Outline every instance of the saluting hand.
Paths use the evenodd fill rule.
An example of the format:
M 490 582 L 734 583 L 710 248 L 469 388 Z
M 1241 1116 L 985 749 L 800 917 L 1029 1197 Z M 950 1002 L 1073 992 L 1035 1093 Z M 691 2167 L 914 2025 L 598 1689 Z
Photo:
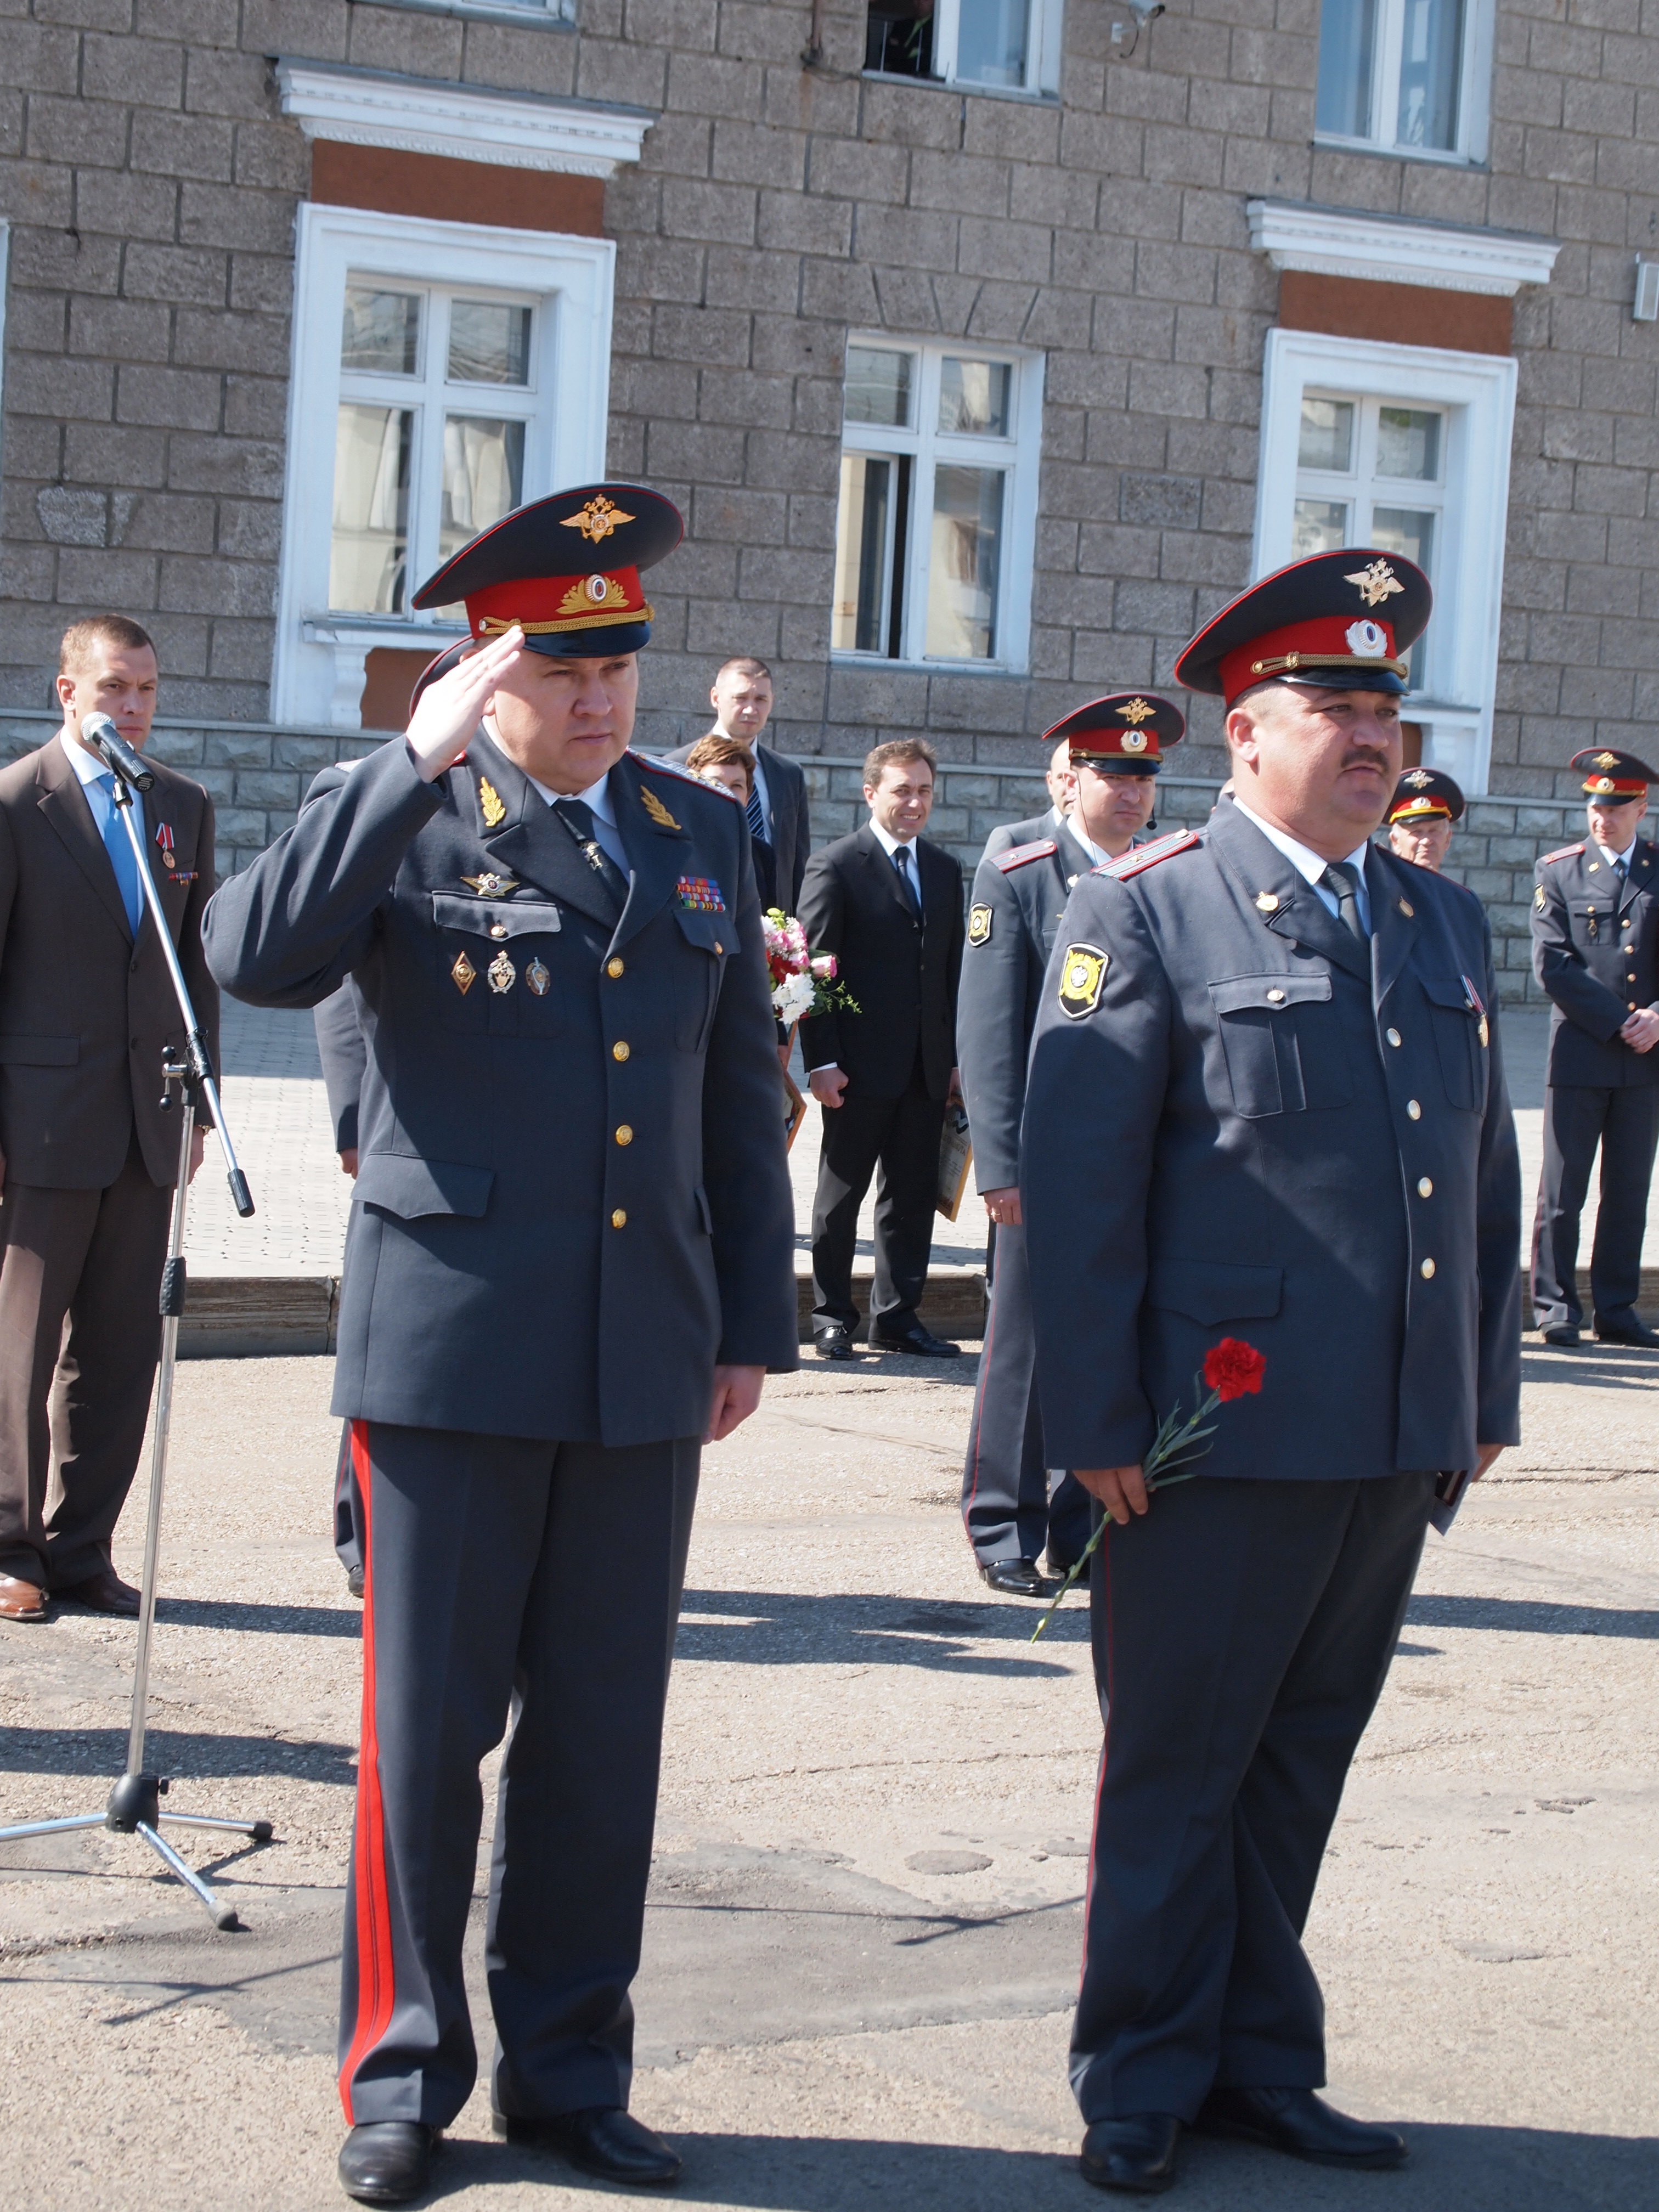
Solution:
M 471 741 L 499 679 L 517 660 L 523 643 L 523 630 L 516 626 L 463 659 L 422 694 L 404 736 L 421 780 L 431 782 L 453 765 Z

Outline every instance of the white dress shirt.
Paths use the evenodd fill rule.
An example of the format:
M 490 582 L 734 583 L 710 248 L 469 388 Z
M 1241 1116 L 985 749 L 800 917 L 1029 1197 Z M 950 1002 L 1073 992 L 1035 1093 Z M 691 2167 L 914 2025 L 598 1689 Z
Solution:
M 621 837 L 609 791 L 607 774 L 579 794 L 562 793 L 548 787 L 526 774 L 526 779 L 550 807 L 562 798 L 574 797 L 589 807 L 595 823 L 595 841 L 626 878 L 631 875 L 631 866 Z
M 1300 873 L 1333 917 L 1340 918 L 1338 899 L 1320 880 L 1329 862 L 1289 834 L 1266 822 L 1236 793 L 1234 804 Z M 1365 864 L 1371 847 L 1368 839 L 1345 857 L 1346 865 L 1354 867 L 1358 874 L 1358 901 L 1361 921 L 1368 936 L 1371 929 L 1371 915 Z
M 1624 863 L 1627 878 L 1629 867 L 1638 838 L 1634 836 L 1623 852 L 1615 853 L 1596 841 L 1597 848 L 1609 866 L 1616 868 L 1620 862 Z

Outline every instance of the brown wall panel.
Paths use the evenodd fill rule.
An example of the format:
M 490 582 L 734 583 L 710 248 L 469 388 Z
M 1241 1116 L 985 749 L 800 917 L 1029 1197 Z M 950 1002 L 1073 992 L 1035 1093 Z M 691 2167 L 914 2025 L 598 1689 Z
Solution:
M 313 147 L 311 197 L 315 203 L 482 225 L 591 236 L 603 235 L 604 182 L 596 178 L 459 161 L 409 152 L 319 140 Z
M 1372 341 L 1427 346 L 1485 354 L 1508 355 L 1513 350 L 1513 303 L 1509 298 L 1297 271 L 1286 271 L 1281 276 L 1279 319 L 1282 327 Z
M 368 653 L 361 716 L 362 729 L 402 731 L 409 722 L 410 694 L 416 678 L 433 656 L 427 652 L 376 647 Z

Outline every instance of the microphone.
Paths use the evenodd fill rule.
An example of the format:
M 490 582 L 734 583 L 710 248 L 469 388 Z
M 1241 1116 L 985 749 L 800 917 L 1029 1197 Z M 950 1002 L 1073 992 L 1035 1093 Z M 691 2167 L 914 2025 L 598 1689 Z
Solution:
M 112 719 L 99 711 L 81 719 L 80 732 L 83 739 L 90 743 L 110 769 L 136 790 L 148 792 L 155 783 L 155 773 L 146 766 L 138 754 L 121 738 Z

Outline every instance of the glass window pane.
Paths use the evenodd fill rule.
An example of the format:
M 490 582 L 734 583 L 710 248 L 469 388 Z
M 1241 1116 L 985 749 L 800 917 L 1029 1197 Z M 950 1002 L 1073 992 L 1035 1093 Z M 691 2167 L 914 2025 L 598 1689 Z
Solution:
M 1379 477 L 1437 482 L 1440 475 L 1440 433 L 1442 418 L 1438 413 L 1386 406 L 1380 409 L 1376 472 Z
M 1298 466 L 1347 474 L 1352 467 L 1352 436 L 1355 407 L 1352 402 L 1304 396 L 1302 403 L 1298 455 Z
M 866 23 L 866 70 L 915 76 L 927 76 L 933 74 L 933 0 L 872 0 Z
M 1404 0 L 1403 27 L 1396 143 L 1449 151 L 1455 148 L 1463 38 L 1463 0 Z
M 837 527 L 831 644 L 833 650 L 879 653 L 884 649 L 887 546 L 894 462 L 883 459 L 847 453 L 842 457 Z
M 422 295 L 349 285 L 345 290 L 341 359 L 343 368 L 397 374 L 416 374 Z
M 1005 437 L 1009 434 L 1012 369 L 1008 364 L 947 358 L 942 363 L 938 428 L 944 433 Z
M 495 522 L 522 502 L 525 426 L 524 422 L 452 415 L 445 419 L 439 560 L 446 560 L 473 536 Z
M 329 598 L 331 609 L 363 612 L 398 612 L 403 610 L 405 585 L 412 410 L 346 404 L 337 412 Z
M 941 465 L 936 469 L 928 578 L 925 653 L 930 659 L 982 659 L 994 658 L 997 584 L 1000 564 L 1005 471 Z
M 1321 131 L 1356 137 L 1370 137 L 1375 27 L 1376 0 L 1322 0 L 1315 126 Z
M 1291 557 L 1298 560 L 1341 547 L 1347 542 L 1347 503 L 1298 498 L 1294 506 Z
M 1025 83 L 1030 9 L 1030 0 L 959 0 L 957 80 L 1002 86 L 1023 87 Z
M 1367 542 L 1385 552 L 1391 552 L 1411 560 L 1431 576 L 1435 521 L 1434 513 L 1377 506 L 1373 510 L 1371 527 Z M 1422 639 L 1411 649 L 1407 682 L 1412 690 L 1421 690 L 1425 684 L 1423 671 L 1427 639 Z
M 910 397 L 914 357 L 909 354 L 854 345 L 848 349 L 846 379 L 845 419 L 850 422 L 865 422 L 892 427 L 908 427 L 910 421 Z
M 526 307 L 456 299 L 451 306 L 447 374 L 450 380 L 483 382 L 523 386 L 528 384 L 532 310 Z

